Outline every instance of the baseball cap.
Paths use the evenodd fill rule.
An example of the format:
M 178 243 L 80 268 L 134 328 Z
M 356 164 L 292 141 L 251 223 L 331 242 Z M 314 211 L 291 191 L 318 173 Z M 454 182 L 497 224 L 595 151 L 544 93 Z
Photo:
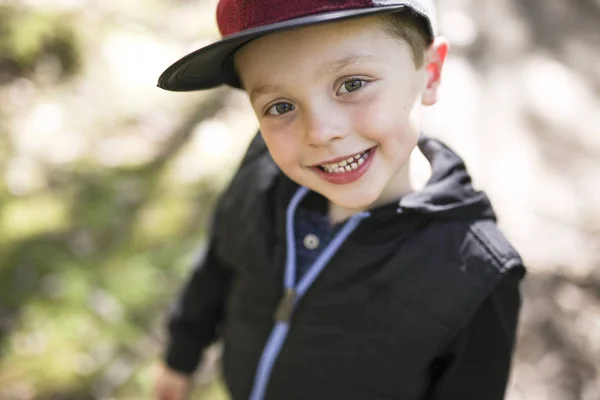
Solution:
M 435 36 L 437 29 L 433 0 L 220 0 L 217 7 L 217 23 L 223 39 L 199 49 L 178 60 L 164 71 L 159 78 L 158 87 L 171 91 L 192 91 L 212 88 L 224 84 L 240 88 L 240 83 L 233 64 L 233 54 L 244 45 L 253 40 L 274 32 L 316 24 L 366 16 L 404 11 L 410 11 L 422 18 L 431 42 Z

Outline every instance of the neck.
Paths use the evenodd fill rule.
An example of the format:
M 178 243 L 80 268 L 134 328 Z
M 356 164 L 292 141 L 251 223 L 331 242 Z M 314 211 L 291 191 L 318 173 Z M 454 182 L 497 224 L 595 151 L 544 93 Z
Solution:
M 431 176 L 431 166 L 429 162 L 417 146 L 412 152 L 409 161 L 394 177 L 385 188 L 381 195 L 369 208 L 373 208 L 390 202 L 399 200 L 402 196 L 419 191 L 424 188 Z M 329 216 L 332 223 L 335 224 L 345 220 L 352 215 L 364 209 L 351 209 L 340 207 L 330 202 L 329 205 Z

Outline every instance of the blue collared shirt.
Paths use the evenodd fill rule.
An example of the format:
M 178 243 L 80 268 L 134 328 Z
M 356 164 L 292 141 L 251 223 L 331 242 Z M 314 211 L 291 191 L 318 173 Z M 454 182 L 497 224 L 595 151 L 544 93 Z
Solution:
M 297 260 L 296 279 L 296 283 L 300 280 L 317 258 L 322 251 L 334 237 L 335 231 L 331 225 L 328 216 L 310 208 L 299 207 L 296 213 L 295 224 L 295 236 Z

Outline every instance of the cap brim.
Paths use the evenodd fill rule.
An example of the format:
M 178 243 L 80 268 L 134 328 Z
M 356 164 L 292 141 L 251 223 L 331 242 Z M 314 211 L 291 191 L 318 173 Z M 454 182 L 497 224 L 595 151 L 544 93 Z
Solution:
M 227 84 L 234 87 L 241 87 L 233 65 L 232 55 L 241 47 L 251 41 L 267 34 L 279 31 L 321 23 L 363 16 L 398 12 L 408 7 L 407 5 L 392 6 L 345 10 L 330 12 L 302 17 L 271 24 L 250 29 L 234 34 L 191 53 L 177 61 L 165 70 L 158 79 L 158 86 L 163 89 L 171 91 L 189 91 L 213 88 L 223 84 Z

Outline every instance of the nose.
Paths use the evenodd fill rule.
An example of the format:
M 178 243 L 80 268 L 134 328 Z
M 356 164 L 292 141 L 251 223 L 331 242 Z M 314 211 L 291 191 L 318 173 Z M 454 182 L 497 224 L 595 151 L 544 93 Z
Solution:
M 304 113 L 303 119 L 305 134 L 305 141 L 308 146 L 313 147 L 326 147 L 333 141 L 342 139 L 347 135 L 344 121 L 345 119 L 339 110 L 322 107 L 314 108 Z

